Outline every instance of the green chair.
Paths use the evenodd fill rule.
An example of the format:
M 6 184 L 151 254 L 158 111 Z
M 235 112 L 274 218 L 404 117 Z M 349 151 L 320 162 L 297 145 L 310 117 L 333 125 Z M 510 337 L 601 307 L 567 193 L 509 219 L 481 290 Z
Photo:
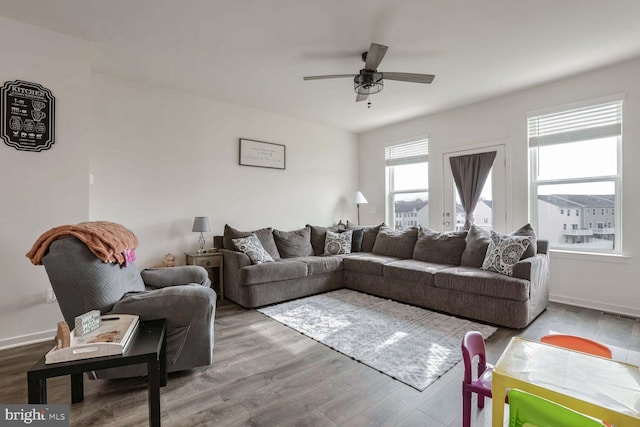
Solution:
M 516 389 L 510 389 L 508 393 L 509 405 L 509 427 L 602 427 L 604 424 L 600 421 L 553 402 L 529 393 Z

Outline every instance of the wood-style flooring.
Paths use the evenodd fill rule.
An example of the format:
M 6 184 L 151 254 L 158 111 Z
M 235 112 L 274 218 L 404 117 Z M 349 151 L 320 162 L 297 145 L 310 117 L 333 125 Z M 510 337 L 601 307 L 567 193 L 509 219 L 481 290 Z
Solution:
M 247 310 L 227 301 L 219 305 L 216 315 L 214 361 L 212 366 L 185 372 L 170 374 L 167 387 L 161 389 L 162 421 L 163 426 L 422 426 L 461 426 L 461 381 L 463 369 L 462 361 L 422 393 L 320 344 L 253 310 Z M 525 330 L 500 329 L 487 340 L 488 361 L 495 362 L 512 336 L 520 335 L 533 340 L 551 332 L 581 335 L 601 342 L 612 348 L 614 359 L 640 365 L 640 321 L 587 309 L 552 303 L 547 310 Z M 144 378 L 85 381 L 85 400 L 70 406 L 71 426 L 148 426 L 147 385 Z M 23 404 L 27 402 L 26 371 L 51 347 L 48 342 L 0 351 L 0 404 Z M 48 402 L 52 404 L 70 404 L 70 384 L 67 376 L 48 380 Z M 474 412 L 473 427 L 490 426 L 490 400 L 483 411 Z

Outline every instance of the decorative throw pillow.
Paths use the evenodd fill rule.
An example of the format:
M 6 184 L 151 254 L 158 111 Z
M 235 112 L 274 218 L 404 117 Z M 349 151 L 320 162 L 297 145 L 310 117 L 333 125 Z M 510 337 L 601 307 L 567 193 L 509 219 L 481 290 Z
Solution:
M 347 221 L 347 229 L 363 229 L 363 237 L 361 247 L 361 252 L 372 252 L 378 233 L 381 227 L 385 226 L 385 223 L 375 226 L 361 226 L 357 224 Z
M 520 259 L 522 255 L 530 244 L 531 240 L 529 237 L 521 236 L 504 235 L 491 231 L 490 241 L 482 267 L 483 270 L 491 271 L 510 276 L 513 276 L 513 267 Z
M 327 230 L 326 235 L 325 242 L 324 251 L 323 255 L 331 255 L 346 254 L 351 253 L 352 235 L 353 234 L 351 230 L 346 231 L 341 233 L 334 232 Z
M 362 244 L 365 232 L 364 228 L 355 228 L 348 230 L 338 230 L 339 233 L 351 232 L 352 234 L 351 248 L 351 252 L 362 252 Z
M 528 258 L 536 255 L 537 251 L 537 242 L 536 235 L 534 230 L 529 223 L 512 232 L 510 235 L 515 236 L 525 236 L 530 238 L 531 242 L 530 244 L 524 253 L 521 258 L 522 259 Z
M 237 250 L 232 240 L 244 237 L 248 237 L 252 234 L 256 235 L 264 248 L 274 260 L 281 259 L 272 233 L 272 228 L 264 228 L 252 231 L 240 231 L 226 224 L 224 228 L 223 241 L 223 248 L 231 250 Z
M 249 235 L 251 236 L 234 239 L 232 241 L 236 248 L 248 256 L 253 264 L 260 264 L 266 262 L 273 262 L 274 260 L 263 247 L 256 234 Z

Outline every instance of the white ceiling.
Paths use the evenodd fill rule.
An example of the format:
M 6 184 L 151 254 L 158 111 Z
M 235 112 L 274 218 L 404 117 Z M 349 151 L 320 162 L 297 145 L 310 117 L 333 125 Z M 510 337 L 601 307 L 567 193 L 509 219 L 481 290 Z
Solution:
M 459 106 L 640 55 L 640 0 L 247 0 L 0 0 L 0 15 L 84 39 L 93 41 L 93 67 L 98 71 L 310 121 L 358 133 L 398 121 Z M 391 47 L 378 70 L 436 74 L 431 86 L 386 80 L 384 91 L 371 97 L 372 107 L 368 110 L 366 102 L 356 103 L 352 79 L 302 81 L 305 75 L 357 73 L 363 64 L 359 56 L 373 41 Z

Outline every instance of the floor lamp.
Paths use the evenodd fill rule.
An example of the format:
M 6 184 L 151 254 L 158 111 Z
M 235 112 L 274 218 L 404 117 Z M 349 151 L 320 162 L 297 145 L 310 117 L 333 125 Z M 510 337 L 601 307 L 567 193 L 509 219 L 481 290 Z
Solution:
M 360 204 L 367 204 L 368 202 L 361 192 L 359 191 L 355 193 L 354 200 L 355 204 L 356 202 L 357 208 L 357 218 L 358 222 L 356 223 L 360 224 L 360 212 L 359 207 L 360 209 Z

